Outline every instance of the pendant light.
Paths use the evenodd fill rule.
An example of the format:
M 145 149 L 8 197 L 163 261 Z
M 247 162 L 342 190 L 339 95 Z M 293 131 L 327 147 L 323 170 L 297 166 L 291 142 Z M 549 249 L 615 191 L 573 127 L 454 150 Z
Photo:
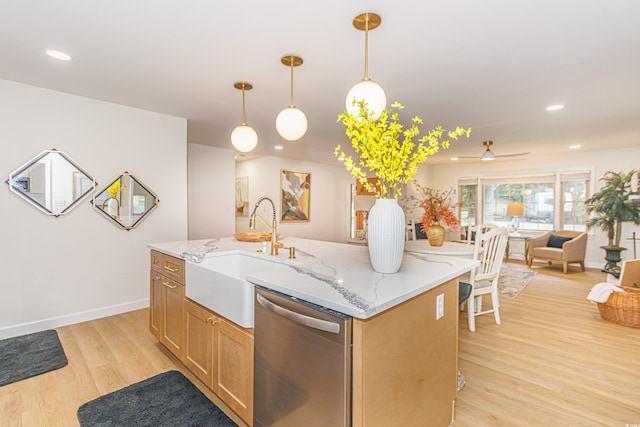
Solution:
M 374 13 L 366 12 L 355 17 L 353 21 L 353 26 L 357 29 L 365 32 L 365 71 L 363 80 L 354 85 L 348 93 L 346 99 L 346 108 L 347 112 L 355 116 L 359 116 L 359 102 L 364 100 L 367 104 L 367 109 L 371 111 L 373 119 L 377 119 L 386 107 L 386 96 L 381 86 L 376 82 L 370 79 L 368 75 L 368 32 L 378 27 L 381 22 L 381 17 Z M 356 100 L 355 106 L 354 99 Z
M 276 119 L 276 128 L 279 134 L 285 139 L 291 141 L 295 141 L 303 137 L 307 130 L 308 122 L 305 114 L 299 109 L 294 106 L 293 85 L 293 68 L 300 65 L 304 62 L 299 56 L 288 55 L 281 58 L 282 64 L 290 67 L 290 105 L 279 113 Z
M 233 85 L 237 89 L 242 90 L 242 124 L 238 126 L 232 131 L 231 138 L 231 142 L 235 149 L 241 152 L 250 152 L 256 147 L 258 140 L 258 136 L 255 130 L 246 124 L 245 105 L 245 90 L 250 90 L 254 87 L 250 83 L 242 82 L 238 82 Z

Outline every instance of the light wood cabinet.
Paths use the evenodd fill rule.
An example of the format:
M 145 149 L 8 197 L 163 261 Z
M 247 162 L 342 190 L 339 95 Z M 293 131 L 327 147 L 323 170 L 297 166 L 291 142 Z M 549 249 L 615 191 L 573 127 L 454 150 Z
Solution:
M 253 410 L 253 347 L 254 343 L 252 330 L 242 328 L 185 297 L 185 342 L 183 363 L 188 368 L 215 393 L 237 414 L 248 424 L 252 426 Z
M 253 388 L 254 366 L 254 338 L 252 330 L 244 329 L 223 318 L 217 324 L 217 329 L 215 337 L 214 374 L 214 390 L 228 406 L 250 425 L 253 425 Z
M 186 298 L 185 303 L 185 350 L 183 363 L 208 387 L 214 391 L 213 382 L 215 334 L 214 330 L 219 318 L 206 309 Z
M 454 407 L 457 391 L 458 313 L 458 281 L 454 279 L 394 307 L 369 319 L 354 319 L 353 325 L 352 412 L 352 426 L 360 427 L 413 426 L 417 425 L 448 426 L 453 420 Z M 436 319 L 436 299 L 439 294 L 444 294 L 444 317 Z
M 184 261 L 155 251 L 151 251 L 150 307 L 150 331 L 174 354 L 182 360 L 184 336 L 184 298 L 185 292 L 184 277 Z

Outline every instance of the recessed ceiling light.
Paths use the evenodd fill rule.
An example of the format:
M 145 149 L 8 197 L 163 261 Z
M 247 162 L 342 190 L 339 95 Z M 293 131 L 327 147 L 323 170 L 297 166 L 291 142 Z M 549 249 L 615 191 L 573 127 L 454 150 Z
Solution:
M 570 145 L 569 148 L 572 149 L 576 149 L 581 148 L 581 145 L 577 144 L 575 145 Z
M 284 147 L 281 145 L 277 145 L 273 147 L 275 148 L 274 149 L 278 150 L 282 150 Z
M 564 108 L 564 105 L 558 104 L 554 105 L 552 105 L 547 107 L 546 110 L 549 111 L 554 111 L 559 110 Z
M 459 160 L 459 158 L 457 157 L 451 157 L 450 160 L 455 161 Z
M 59 60 L 67 61 L 71 60 L 71 56 L 63 52 L 55 50 L 47 50 L 46 53 L 49 56 Z

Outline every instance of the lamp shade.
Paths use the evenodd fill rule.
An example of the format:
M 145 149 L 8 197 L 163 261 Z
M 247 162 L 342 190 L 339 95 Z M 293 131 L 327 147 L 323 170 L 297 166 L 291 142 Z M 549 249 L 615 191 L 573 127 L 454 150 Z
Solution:
M 276 121 L 276 128 L 279 134 L 286 140 L 293 141 L 300 139 L 305 135 L 308 127 L 308 123 L 306 115 L 299 109 L 293 106 L 289 106 L 281 111 L 278 115 Z
M 345 102 L 347 112 L 357 117 L 359 114 L 359 107 L 358 103 L 364 100 L 367 104 L 367 109 L 372 112 L 371 116 L 375 121 L 379 118 L 382 112 L 386 107 L 386 96 L 384 91 L 378 83 L 372 80 L 365 79 L 354 85 L 348 93 Z
M 509 203 L 507 206 L 507 210 L 506 214 L 507 216 L 518 217 L 523 217 L 524 213 L 524 205 L 521 203 Z
M 250 152 L 257 146 L 258 138 L 256 131 L 251 127 L 245 124 L 241 124 L 235 128 L 232 132 L 231 137 L 231 142 L 235 149 L 241 152 Z

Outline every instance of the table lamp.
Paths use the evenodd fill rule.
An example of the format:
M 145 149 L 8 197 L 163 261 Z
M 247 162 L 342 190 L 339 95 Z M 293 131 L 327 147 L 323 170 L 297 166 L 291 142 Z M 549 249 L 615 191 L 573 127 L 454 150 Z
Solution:
M 510 216 L 515 218 L 515 226 L 514 226 L 516 233 L 519 227 L 519 217 L 522 217 L 524 214 L 524 205 L 521 203 L 508 203 L 507 207 L 506 216 Z

